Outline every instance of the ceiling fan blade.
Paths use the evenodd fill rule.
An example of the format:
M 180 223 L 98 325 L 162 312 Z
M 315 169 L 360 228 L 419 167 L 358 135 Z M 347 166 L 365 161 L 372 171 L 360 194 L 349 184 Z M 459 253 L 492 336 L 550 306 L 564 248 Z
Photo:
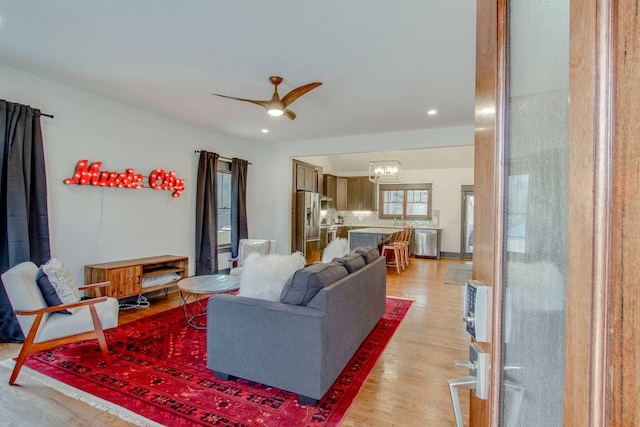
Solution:
M 282 99 L 284 106 L 286 107 L 292 103 L 298 98 L 304 94 L 316 88 L 323 84 L 320 82 L 313 82 L 299 87 L 294 89 L 285 95 Z
M 285 108 L 284 113 L 285 115 L 292 120 L 294 120 L 296 118 L 296 114 L 291 111 L 292 110 L 286 109 Z
M 262 107 L 267 108 L 267 106 L 270 101 L 256 100 L 246 99 L 228 96 L 214 93 L 211 94 L 213 95 L 225 98 L 231 99 L 248 102 L 251 103 L 262 106 Z

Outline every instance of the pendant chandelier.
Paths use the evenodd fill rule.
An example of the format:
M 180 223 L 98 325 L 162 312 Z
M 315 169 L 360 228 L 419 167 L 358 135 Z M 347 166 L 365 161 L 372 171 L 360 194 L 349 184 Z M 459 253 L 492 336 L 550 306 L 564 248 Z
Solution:
M 396 182 L 400 181 L 401 173 L 401 163 L 397 160 L 390 160 L 386 159 L 387 156 L 385 152 L 385 160 L 375 160 L 369 162 L 369 181 L 376 183 Z

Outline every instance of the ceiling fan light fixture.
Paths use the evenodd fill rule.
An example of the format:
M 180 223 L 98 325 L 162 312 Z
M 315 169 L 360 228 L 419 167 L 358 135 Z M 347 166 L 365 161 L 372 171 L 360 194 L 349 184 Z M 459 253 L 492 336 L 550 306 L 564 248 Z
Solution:
M 283 115 L 284 112 L 283 109 L 282 109 L 278 107 L 270 107 L 267 111 L 269 115 L 276 117 Z
M 267 104 L 266 108 L 269 115 L 276 117 L 278 117 L 284 114 L 284 109 L 285 109 L 284 105 L 282 101 L 278 99 L 273 99 Z M 275 98 L 277 95 L 277 91 L 274 95 Z

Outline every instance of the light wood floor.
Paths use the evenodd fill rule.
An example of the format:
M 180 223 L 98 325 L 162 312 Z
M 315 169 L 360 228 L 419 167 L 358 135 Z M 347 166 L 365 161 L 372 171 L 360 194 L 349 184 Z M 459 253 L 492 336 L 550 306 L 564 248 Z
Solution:
M 462 311 L 463 286 L 443 284 L 448 265 L 464 262 L 456 259 L 431 260 L 412 259 L 413 264 L 399 276 L 389 268 L 387 276 L 387 295 L 413 299 L 414 303 L 376 365 L 341 425 L 346 427 L 381 426 L 393 427 L 456 426 L 446 379 L 467 375 L 466 370 L 453 366 L 453 359 L 467 359 L 469 338 L 463 328 Z M 19 386 L 8 386 L 9 368 L 0 367 L 0 426 L 126 426 L 131 425 L 114 416 L 71 398 L 24 376 L 18 376 Z M 177 306 L 180 302 L 176 292 L 150 300 L 152 304 L 150 308 L 122 311 L 119 322 L 123 323 Z M 0 344 L 0 360 L 16 356 L 21 348 L 16 344 Z M 466 426 L 468 420 L 468 391 L 459 393 Z

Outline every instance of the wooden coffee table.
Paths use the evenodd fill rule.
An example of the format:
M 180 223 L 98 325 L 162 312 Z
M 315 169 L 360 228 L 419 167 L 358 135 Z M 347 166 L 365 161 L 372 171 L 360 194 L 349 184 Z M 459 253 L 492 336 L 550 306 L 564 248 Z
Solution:
M 197 322 L 197 320 L 207 315 L 207 301 L 209 296 L 216 294 L 233 292 L 239 290 L 240 277 L 216 274 L 206 275 L 194 276 L 180 280 L 177 285 L 179 289 L 181 305 L 185 316 L 186 323 L 190 326 L 196 329 L 206 329 L 206 321 Z

